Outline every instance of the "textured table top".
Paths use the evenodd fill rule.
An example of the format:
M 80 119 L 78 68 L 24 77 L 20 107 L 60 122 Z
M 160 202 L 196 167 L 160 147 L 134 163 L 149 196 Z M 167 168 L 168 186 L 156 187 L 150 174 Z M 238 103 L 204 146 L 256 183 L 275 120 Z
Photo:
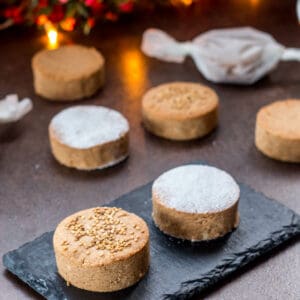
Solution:
M 204 160 L 229 172 L 238 179 L 300 213 L 300 165 L 279 163 L 264 157 L 255 149 L 253 138 L 256 111 L 262 106 L 275 100 L 291 97 L 300 98 L 300 63 L 292 62 L 281 63 L 270 75 L 251 87 L 216 85 L 207 82 L 199 73 L 190 58 L 183 64 L 164 63 L 144 56 L 139 50 L 142 32 L 149 27 L 162 28 L 179 40 L 185 40 L 209 29 L 236 26 L 252 26 L 270 33 L 281 43 L 290 47 L 300 47 L 300 32 L 295 13 L 295 1 L 250 0 L 214 1 L 203 0 L 199 5 L 185 12 L 162 12 L 130 20 L 126 23 L 100 26 L 87 37 L 80 34 L 73 34 L 64 39 L 93 46 L 102 51 L 107 61 L 107 83 L 103 90 L 92 98 L 81 103 L 103 105 L 119 110 L 128 118 L 131 126 L 131 155 L 128 160 L 116 167 L 100 172 L 85 173 L 65 168 L 57 164 L 50 154 L 47 127 L 52 116 L 70 104 L 48 102 L 34 95 L 30 65 L 30 59 L 35 52 L 45 47 L 42 33 L 31 29 L 19 29 L 15 28 L 0 32 L 0 98 L 9 93 L 17 93 L 22 97 L 28 96 L 34 101 L 34 110 L 20 122 L 12 126 L 0 126 L 0 255 L 15 248 L 45 232 L 52 230 L 61 219 L 77 210 L 103 204 L 155 178 L 167 169 L 192 160 Z M 162 83 L 176 80 L 194 81 L 207 84 L 216 90 L 221 99 L 220 126 L 216 131 L 204 139 L 186 143 L 171 142 L 157 138 L 145 132 L 141 125 L 141 96 L 149 87 Z M 207 299 L 300 299 L 300 243 L 293 242 L 236 275 L 205 295 Z M 40 297 L 3 269 L 1 264 L 0 299 L 40 299 Z

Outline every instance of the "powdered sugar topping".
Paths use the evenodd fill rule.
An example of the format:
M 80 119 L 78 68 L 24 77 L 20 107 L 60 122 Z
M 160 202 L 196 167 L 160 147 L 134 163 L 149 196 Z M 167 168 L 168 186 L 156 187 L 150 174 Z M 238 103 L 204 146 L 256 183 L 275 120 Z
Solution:
M 50 124 L 50 129 L 52 130 L 62 143 L 71 147 L 81 149 L 89 148 L 97 145 L 113 141 L 118 139 L 129 131 L 129 125 L 124 116 L 117 111 L 100 106 L 88 105 L 83 106 L 75 106 L 64 110 L 57 114 L 52 120 Z
M 230 207 L 238 201 L 240 193 L 239 187 L 235 180 L 226 172 L 214 167 L 198 165 L 187 165 L 172 169 L 162 174 L 154 183 L 152 187 L 152 193 L 157 196 L 162 203 L 167 206 L 176 210 L 191 213 L 201 213 L 216 212 Z

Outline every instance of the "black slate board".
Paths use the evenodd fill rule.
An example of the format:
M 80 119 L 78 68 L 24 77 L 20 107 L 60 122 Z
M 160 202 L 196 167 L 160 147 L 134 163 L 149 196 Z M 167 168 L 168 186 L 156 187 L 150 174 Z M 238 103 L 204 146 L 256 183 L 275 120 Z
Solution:
M 151 267 L 146 277 L 140 282 L 131 288 L 115 293 L 96 293 L 88 292 L 72 287 L 67 287 L 65 282 L 57 273 L 52 245 L 53 232 L 46 233 L 16 250 L 9 252 L 3 256 L 3 264 L 10 271 L 47 299 L 82 299 L 113 300 L 117 299 L 128 300 L 188 299 L 193 296 L 214 285 L 219 281 L 235 271 L 293 237 L 300 235 L 300 217 L 286 207 L 274 200 L 269 199 L 244 184 L 240 184 L 241 196 L 239 209 L 241 220 L 238 229 L 223 238 L 209 242 L 192 243 L 168 237 L 158 231 L 151 219 L 151 182 L 121 197 L 109 204 L 111 206 L 118 206 L 135 213 L 143 218 L 149 224 L 151 239 Z

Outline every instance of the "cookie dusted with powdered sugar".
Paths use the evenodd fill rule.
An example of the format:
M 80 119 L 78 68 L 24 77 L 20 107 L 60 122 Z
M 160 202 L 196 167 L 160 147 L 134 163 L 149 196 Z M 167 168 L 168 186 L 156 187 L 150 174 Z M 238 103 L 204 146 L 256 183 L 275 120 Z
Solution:
M 87 105 L 83 106 L 75 106 L 64 110 L 57 114 L 51 121 L 49 127 L 49 135 L 52 152 L 57 161 L 66 166 L 76 168 L 82 170 L 87 170 L 100 169 L 114 165 L 122 161 L 128 156 L 129 146 L 129 124 L 123 115 L 114 110 L 99 106 Z
M 155 180 L 152 187 L 153 215 L 154 221 L 161 231 L 171 236 L 183 239 L 195 241 L 215 239 L 224 235 L 229 232 L 238 225 L 239 220 L 238 213 L 238 203 L 240 194 L 240 190 L 238 185 L 232 177 L 226 172 L 214 167 L 198 165 L 185 165 L 170 170 L 164 173 Z
M 142 102 L 142 110 L 143 124 L 147 130 L 158 136 L 173 140 L 189 140 L 199 138 L 209 133 L 217 126 L 218 120 L 218 110 L 219 102 L 217 94 L 211 89 L 203 85 L 194 83 L 182 82 L 174 82 L 160 85 L 149 90 L 144 96 Z
M 64 219 L 57 227 L 54 234 L 53 242 L 56 261 L 59 274 L 65 279 L 67 283 L 79 288 L 91 291 L 104 292 L 115 291 L 126 288 L 136 283 L 144 276 L 148 269 L 150 260 L 149 255 L 149 233 L 147 225 L 140 217 L 119 208 L 111 207 L 97 207 L 78 212 Z

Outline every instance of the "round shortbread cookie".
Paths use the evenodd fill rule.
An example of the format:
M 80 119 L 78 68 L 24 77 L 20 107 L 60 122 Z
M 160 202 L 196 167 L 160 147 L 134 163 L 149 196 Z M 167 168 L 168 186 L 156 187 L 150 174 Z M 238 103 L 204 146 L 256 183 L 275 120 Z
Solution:
M 67 283 L 79 288 L 91 291 L 104 292 L 115 291 L 126 288 L 136 283 L 144 276 L 148 269 L 150 260 L 149 253 L 149 232 L 146 223 L 139 217 L 134 214 L 125 211 L 119 208 L 105 207 L 97 207 L 78 212 L 64 219 L 56 228 L 53 239 L 54 250 L 59 274 L 67 281 Z
M 300 162 L 300 100 L 294 99 L 287 99 L 289 100 L 278 101 L 263 107 L 258 112 L 256 120 L 255 143 L 257 148 L 263 153 L 269 157 L 275 159 L 288 162 Z
M 219 102 L 217 94 L 211 89 L 203 85 L 194 83 L 182 82 L 174 82 L 160 85 L 149 90 L 144 96 L 142 102 L 142 111 L 143 123 L 147 130 L 158 136 L 173 140 L 189 140 L 201 137 L 209 133 L 217 126 L 218 118 L 218 110 Z
M 49 127 L 49 135 L 52 152 L 55 158 L 62 164 L 69 167 L 73 167 L 82 170 L 87 170 L 100 169 L 117 164 L 128 156 L 129 146 L 129 125 L 125 117 L 118 112 L 114 110 L 99 106 L 86 105 L 84 106 L 75 106 L 64 110 L 57 114 L 51 121 Z
M 47 99 L 56 101 L 65 100 L 73 101 L 92 96 L 97 90 L 103 86 L 105 73 L 104 72 L 104 59 L 100 52 L 93 48 L 77 45 L 70 45 L 68 46 L 63 46 L 54 50 L 42 50 L 35 54 L 32 60 L 32 67 L 34 79 L 34 87 L 37 94 Z
M 224 235 L 229 232 L 238 225 L 239 220 L 238 213 L 238 203 L 240 194 L 240 190 L 238 185 L 232 177 L 226 172 L 214 167 L 198 165 L 185 165 L 170 170 L 164 173 L 155 180 L 152 187 L 153 215 L 154 221 L 161 231 L 171 236 L 183 239 L 195 241 L 215 239 Z

